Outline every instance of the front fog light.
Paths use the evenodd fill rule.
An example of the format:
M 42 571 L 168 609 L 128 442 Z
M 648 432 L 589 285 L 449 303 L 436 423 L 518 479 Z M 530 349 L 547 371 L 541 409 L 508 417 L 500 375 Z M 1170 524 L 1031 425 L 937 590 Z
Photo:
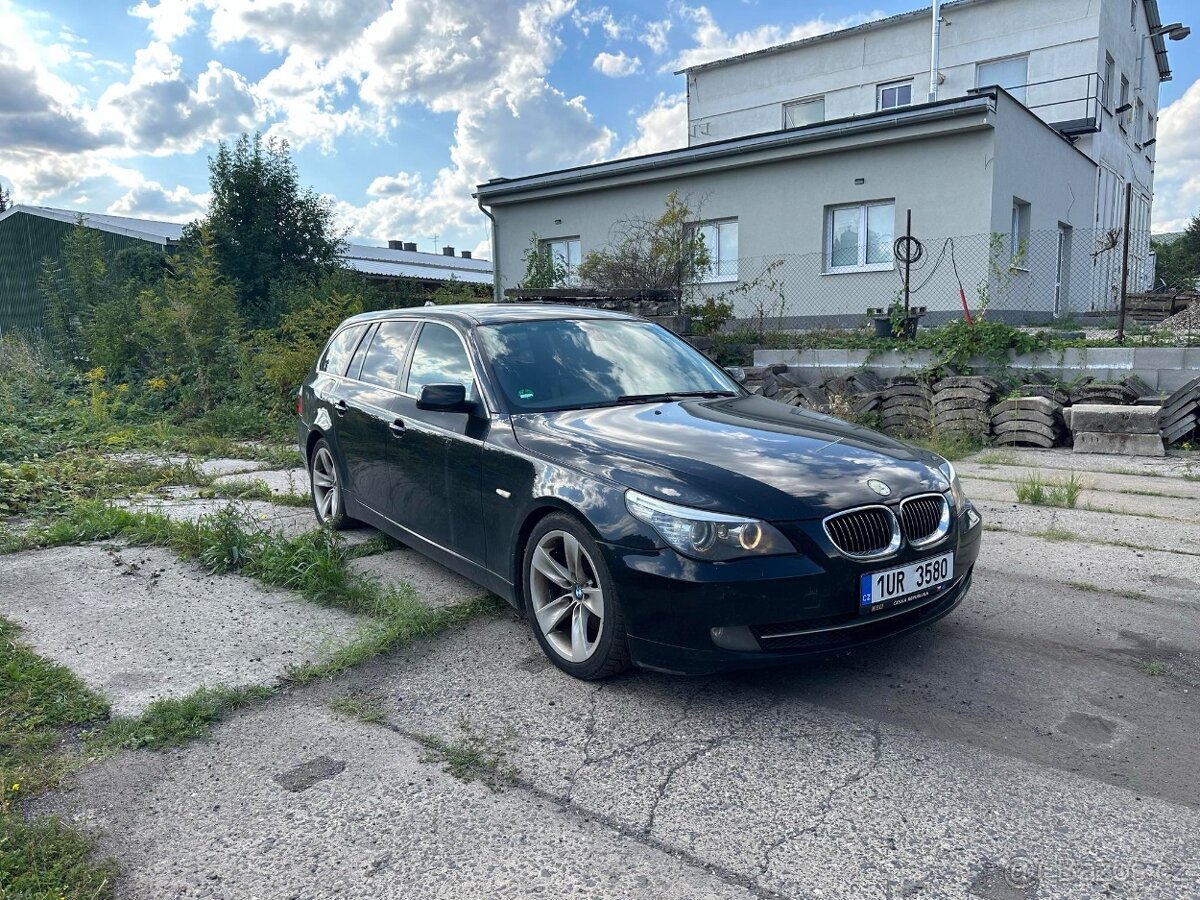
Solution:
M 753 634 L 747 626 L 723 626 L 711 628 L 710 632 L 713 643 L 720 648 L 727 650 L 757 652 L 761 649 Z
M 979 525 L 982 519 L 973 507 L 968 508 L 966 517 L 968 529 L 972 529 Z

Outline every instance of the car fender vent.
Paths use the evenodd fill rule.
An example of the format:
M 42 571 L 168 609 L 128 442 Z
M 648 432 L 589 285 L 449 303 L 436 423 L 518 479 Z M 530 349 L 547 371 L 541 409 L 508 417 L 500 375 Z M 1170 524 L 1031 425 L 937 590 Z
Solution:
M 842 554 L 855 559 L 872 559 L 889 555 L 898 550 L 900 543 L 900 529 L 895 514 L 886 506 L 876 505 L 849 510 L 827 517 L 823 523 L 826 534 L 834 545 Z

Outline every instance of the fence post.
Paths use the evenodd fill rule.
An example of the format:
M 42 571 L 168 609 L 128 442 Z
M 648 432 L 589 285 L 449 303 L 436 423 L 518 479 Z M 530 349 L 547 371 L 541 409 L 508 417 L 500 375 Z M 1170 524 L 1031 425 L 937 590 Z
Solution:
M 1128 182 L 1126 186 L 1124 210 L 1122 264 L 1121 271 L 1121 289 L 1116 340 L 1118 344 L 1123 344 L 1125 336 L 1125 328 L 1127 309 L 1130 237 L 1131 231 L 1130 221 L 1132 198 L 1132 182 Z

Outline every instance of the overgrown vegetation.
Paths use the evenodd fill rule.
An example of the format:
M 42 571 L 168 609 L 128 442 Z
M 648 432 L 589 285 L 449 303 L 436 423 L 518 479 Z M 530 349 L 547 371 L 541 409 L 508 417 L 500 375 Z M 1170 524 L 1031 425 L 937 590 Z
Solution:
M 1083 485 L 1076 472 L 1071 472 L 1066 479 L 1044 480 L 1038 473 L 1034 472 L 1020 479 L 1014 486 L 1018 502 L 1033 505 L 1074 508 L 1083 489 Z
M 18 805 L 20 800 L 53 786 L 62 776 L 79 764 L 78 730 L 102 721 L 108 714 L 107 704 L 67 669 L 39 656 L 18 641 L 16 626 L 0 618 L 0 898 L 105 898 L 114 896 L 115 866 L 110 862 L 91 862 L 92 843 L 86 836 L 52 818 L 25 819 Z
M 463 781 L 478 781 L 497 792 L 515 780 L 518 771 L 508 761 L 510 735 L 496 736 L 482 734 L 474 729 L 466 719 L 459 719 L 457 736 L 449 740 L 433 735 L 416 732 L 404 732 L 407 736 L 419 742 L 426 750 L 421 762 L 441 764 L 445 772 Z
M 1196 215 L 1191 220 L 1183 233 L 1172 241 L 1165 241 L 1152 239 L 1151 244 L 1156 254 L 1156 262 L 1155 271 L 1157 279 L 1171 289 L 1195 291 L 1200 284 L 1200 215 Z

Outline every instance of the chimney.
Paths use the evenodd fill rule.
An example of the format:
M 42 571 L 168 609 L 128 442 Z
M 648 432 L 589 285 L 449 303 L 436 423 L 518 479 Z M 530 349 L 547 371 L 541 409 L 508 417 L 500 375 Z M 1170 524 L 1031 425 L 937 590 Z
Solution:
M 452 246 L 444 246 L 442 249 L 442 255 L 447 256 L 453 257 L 455 254 L 455 248 Z
M 404 251 L 417 252 L 417 244 L 414 242 L 404 242 L 401 247 Z
M 402 241 L 396 240 L 388 240 L 387 244 L 389 250 L 400 250 L 404 249 Z
M 461 250 L 461 257 L 464 259 L 472 259 L 472 251 L 466 250 Z

